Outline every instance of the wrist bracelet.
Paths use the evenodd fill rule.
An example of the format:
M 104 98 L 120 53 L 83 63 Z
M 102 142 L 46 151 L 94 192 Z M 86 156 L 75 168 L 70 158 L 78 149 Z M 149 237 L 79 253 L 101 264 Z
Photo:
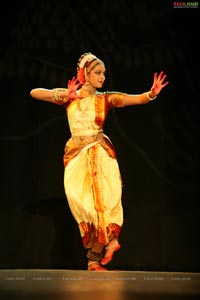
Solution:
M 60 97 L 60 93 L 59 89 L 53 89 L 52 99 L 55 101 L 56 99 L 56 101 L 60 101 L 63 99 Z
M 157 96 L 153 97 L 154 98 L 150 97 L 150 94 L 149 96 L 150 92 L 147 92 L 146 95 L 149 101 L 153 101 L 152 100 L 156 99 Z
M 60 92 L 64 92 L 67 90 L 63 88 L 55 88 L 54 90 L 53 88 L 52 95 L 52 100 L 55 101 L 59 101 L 57 102 L 62 101 L 63 101 L 63 97 L 60 96 Z

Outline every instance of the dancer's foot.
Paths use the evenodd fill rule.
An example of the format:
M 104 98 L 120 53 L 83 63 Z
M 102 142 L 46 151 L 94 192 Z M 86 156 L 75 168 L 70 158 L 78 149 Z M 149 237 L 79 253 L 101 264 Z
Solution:
M 120 244 L 119 244 L 117 239 L 112 239 L 114 240 L 111 240 L 109 244 L 105 247 L 106 250 L 105 255 L 101 260 L 101 264 L 104 265 L 108 264 L 112 259 L 114 254 L 114 252 L 118 251 L 120 248 L 121 247 Z
M 88 264 L 88 271 L 103 271 L 107 270 L 107 269 L 99 265 L 99 263 L 94 261 L 93 263 L 93 261 L 89 261 Z

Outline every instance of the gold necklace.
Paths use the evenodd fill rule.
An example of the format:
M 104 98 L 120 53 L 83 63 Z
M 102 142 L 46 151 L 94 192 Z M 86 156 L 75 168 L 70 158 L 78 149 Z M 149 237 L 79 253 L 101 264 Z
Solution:
M 80 90 L 81 96 L 85 97 L 83 98 L 88 97 L 94 95 L 96 92 L 96 88 L 93 87 L 90 83 L 86 81 L 83 86 L 82 86 Z

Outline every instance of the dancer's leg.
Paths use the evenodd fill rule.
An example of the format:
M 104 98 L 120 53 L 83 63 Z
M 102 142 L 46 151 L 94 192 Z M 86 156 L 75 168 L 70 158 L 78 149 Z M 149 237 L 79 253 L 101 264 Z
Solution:
M 87 253 L 88 263 L 88 270 L 91 271 L 96 271 L 100 270 L 102 271 L 107 269 L 99 265 L 99 263 L 101 259 L 102 255 L 101 253 L 97 253 L 93 251 L 90 248 Z

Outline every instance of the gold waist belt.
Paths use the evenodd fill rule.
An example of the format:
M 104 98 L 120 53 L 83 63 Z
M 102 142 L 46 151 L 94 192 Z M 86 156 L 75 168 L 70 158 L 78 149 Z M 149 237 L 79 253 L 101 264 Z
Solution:
M 104 133 L 100 132 L 98 133 L 93 135 L 79 136 L 72 136 L 73 141 L 77 144 L 80 145 L 85 145 L 98 141 L 102 138 L 103 134 Z

